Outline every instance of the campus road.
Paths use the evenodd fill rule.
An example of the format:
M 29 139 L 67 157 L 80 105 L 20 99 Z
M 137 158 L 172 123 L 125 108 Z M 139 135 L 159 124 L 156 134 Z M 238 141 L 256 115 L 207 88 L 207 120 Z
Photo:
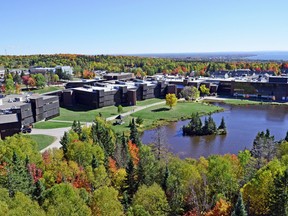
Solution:
M 55 148 L 60 148 L 61 146 L 60 141 L 65 131 L 68 131 L 72 128 L 70 127 L 64 127 L 66 128 L 47 129 L 39 129 L 33 128 L 31 134 L 43 134 L 52 136 L 56 138 L 56 140 L 50 145 L 40 151 L 41 153 L 46 151 L 47 150 Z M 150 107 L 163 104 L 166 102 L 164 101 L 163 101 L 155 103 L 149 105 L 136 107 L 136 108 L 128 112 L 121 114 L 124 117 L 129 115 L 133 113 Z M 111 121 L 115 119 L 118 115 L 116 115 L 105 119 L 108 121 Z M 92 122 L 89 122 L 85 123 L 85 126 L 89 126 L 93 123 Z M 54 120 L 55 122 L 68 122 L 70 121 L 66 121 Z M 52 121 L 54 121 L 53 120 L 49 120 Z

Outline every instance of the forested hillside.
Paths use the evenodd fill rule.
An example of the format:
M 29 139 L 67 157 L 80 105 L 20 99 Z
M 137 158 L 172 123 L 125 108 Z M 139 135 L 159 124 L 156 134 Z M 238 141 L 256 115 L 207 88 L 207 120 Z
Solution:
M 243 150 L 238 155 L 213 155 L 207 158 L 194 159 L 190 158 L 183 160 L 170 154 L 161 143 L 156 141 L 153 146 L 141 145 L 136 124 L 133 120 L 130 125 L 130 133 L 129 138 L 122 134 L 115 134 L 110 125 L 104 119 L 97 117 L 92 127 L 82 127 L 74 122 L 71 130 L 63 135 L 61 142 L 62 148 L 44 152 L 40 154 L 37 150 L 37 145 L 28 136 L 16 135 L 0 142 L 0 215 L 125 215 L 192 215 L 247 215 L 287 215 L 288 203 L 287 191 L 288 171 L 288 143 L 285 139 L 280 142 L 275 142 L 274 138 L 268 131 L 259 133 L 256 137 L 251 151 Z
M 132 72 L 139 75 L 154 75 L 155 73 L 180 74 L 186 75 L 195 70 L 196 75 L 209 75 L 209 72 L 214 71 L 223 70 L 246 69 L 250 69 L 254 71 L 274 71 L 276 75 L 280 73 L 281 69 L 288 69 L 288 63 L 264 62 L 247 62 L 243 61 L 239 62 L 210 62 L 206 61 L 178 60 L 159 58 L 150 58 L 127 56 L 115 56 L 99 55 L 95 56 L 70 54 L 59 54 L 57 55 L 41 55 L 19 56 L 0 56 L 0 65 L 2 65 L 9 69 L 16 68 L 29 68 L 30 66 L 53 67 L 57 65 L 64 65 L 73 66 L 76 73 L 83 73 L 84 70 L 106 70 L 110 72 Z

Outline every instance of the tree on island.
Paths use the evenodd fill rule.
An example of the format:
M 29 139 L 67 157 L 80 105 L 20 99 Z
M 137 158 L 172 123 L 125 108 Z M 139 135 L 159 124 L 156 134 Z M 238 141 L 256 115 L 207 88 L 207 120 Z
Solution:
M 204 126 L 202 126 L 202 123 L 200 117 L 198 113 L 194 114 L 192 114 L 191 119 L 188 125 L 184 126 L 183 125 L 182 132 L 183 130 L 183 135 L 188 135 L 192 136 L 197 135 L 195 136 L 207 135 L 216 134 L 223 135 L 227 133 L 225 123 L 223 117 L 220 125 L 217 130 L 217 128 L 215 123 L 210 114 L 208 118 L 209 119 L 205 118 L 204 122 Z
M 224 117 L 222 117 L 221 122 L 218 128 L 219 129 L 217 129 L 220 134 L 227 134 L 226 125 L 224 119 Z
M 175 94 L 167 94 L 166 97 L 166 106 L 167 104 L 170 108 L 171 110 L 173 106 L 176 106 L 177 102 L 177 98 Z

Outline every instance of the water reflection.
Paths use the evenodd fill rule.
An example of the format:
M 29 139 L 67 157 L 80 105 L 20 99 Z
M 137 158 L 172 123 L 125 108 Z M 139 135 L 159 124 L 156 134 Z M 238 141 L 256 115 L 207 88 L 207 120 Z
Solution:
M 228 132 L 228 134 L 224 136 L 216 136 L 214 135 L 198 137 L 182 136 L 182 126 L 188 124 L 189 120 L 174 122 L 166 126 L 163 126 L 163 133 L 172 152 L 178 155 L 182 158 L 189 157 L 199 158 L 201 155 L 206 157 L 212 154 L 220 154 L 233 153 L 237 155 L 238 151 L 251 148 L 254 138 L 259 131 L 263 131 L 269 128 L 272 135 L 274 135 L 276 140 L 283 139 L 288 129 L 288 119 L 287 115 L 288 111 L 288 106 L 270 105 L 262 105 L 234 106 L 218 104 L 226 110 L 223 112 L 213 114 L 212 116 L 217 126 L 219 125 L 222 117 L 224 117 Z M 156 129 L 145 131 L 142 137 L 142 143 L 147 144 L 153 142 L 153 136 L 154 138 Z M 204 122 L 204 117 L 202 119 Z

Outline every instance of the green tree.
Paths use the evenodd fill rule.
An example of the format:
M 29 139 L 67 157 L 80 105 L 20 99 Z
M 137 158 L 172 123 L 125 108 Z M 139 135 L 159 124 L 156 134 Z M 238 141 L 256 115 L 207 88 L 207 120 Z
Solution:
M 132 142 L 133 143 L 137 145 L 139 147 L 141 145 L 141 141 L 140 140 L 139 135 L 136 124 L 134 118 L 132 118 L 132 120 L 130 124 L 130 137 L 129 137 Z
M 287 143 L 288 141 L 288 132 L 287 130 L 286 135 L 284 139 Z
M 155 215 L 159 216 L 164 215 L 168 215 L 170 210 L 169 207 L 165 194 L 161 187 L 158 184 L 154 183 L 154 184 L 148 187 L 146 185 L 142 185 L 138 190 L 135 195 L 133 199 L 133 207 L 139 206 L 143 206 L 144 210 L 148 212 L 151 215 Z
M 272 190 L 270 197 L 270 214 L 274 216 L 282 215 L 288 215 L 288 169 L 282 174 L 277 174 L 274 180 L 274 187 Z
M 144 121 L 143 118 L 142 119 L 139 115 L 136 119 L 136 124 L 140 125 L 139 126 L 143 124 Z
M 186 99 L 184 100 L 197 100 L 195 99 L 199 98 L 200 94 L 199 90 L 196 87 L 192 86 L 186 86 L 186 88 L 185 86 L 181 92 L 181 96 L 184 98 Z
M 79 190 L 74 188 L 70 184 L 62 183 L 57 185 L 56 185 L 49 189 L 46 193 L 46 198 L 43 204 L 43 207 L 46 211 L 48 215 L 77 215 L 82 216 L 91 215 L 91 211 L 80 196 L 79 194 Z
M 62 146 L 63 154 L 65 159 L 68 159 L 68 143 L 69 145 L 68 133 L 65 131 L 63 136 L 60 141 L 60 143 Z
M 240 192 L 238 196 L 238 198 L 236 204 L 234 208 L 234 210 L 231 215 L 232 216 L 247 216 L 247 214 L 244 203 L 242 197 L 242 193 Z
M 12 162 L 8 168 L 7 166 L 7 185 L 6 187 L 8 188 L 10 197 L 14 197 L 15 193 L 17 192 L 21 192 L 26 195 L 31 195 L 34 189 L 33 184 L 33 180 L 31 179 L 31 175 L 28 170 L 24 160 L 21 160 L 18 156 L 16 152 L 14 152 Z
M 209 95 L 210 93 L 209 87 L 208 89 L 205 85 L 201 85 L 200 87 L 200 91 L 202 95 Z
M 6 93 L 10 94 L 14 92 L 15 90 L 14 83 L 13 79 L 6 79 L 5 82 L 5 87 Z
M 92 214 L 95 215 L 109 216 L 112 215 L 118 216 L 123 215 L 123 208 L 119 200 L 118 199 L 118 192 L 114 188 L 105 186 L 98 189 L 94 192 L 92 197 L 91 204 Z
M 16 83 L 21 84 L 21 78 L 17 72 L 14 74 L 13 81 Z
M 117 110 L 117 111 L 119 114 L 123 112 L 123 108 L 122 105 L 118 105 Z
M 46 79 L 43 74 L 39 74 L 41 73 L 34 75 L 34 78 L 36 82 L 36 87 L 39 88 L 44 88 L 46 84 Z
M 39 179 L 35 184 L 35 188 L 32 194 L 33 199 L 37 201 L 40 206 L 43 204 L 44 200 L 44 198 L 45 188 L 43 184 Z
M 171 110 L 173 106 L 176 106 L 177 102 L 177 98 L 175 94 L 166 94 L 166 106 L 167 104 L 170 108 Z

